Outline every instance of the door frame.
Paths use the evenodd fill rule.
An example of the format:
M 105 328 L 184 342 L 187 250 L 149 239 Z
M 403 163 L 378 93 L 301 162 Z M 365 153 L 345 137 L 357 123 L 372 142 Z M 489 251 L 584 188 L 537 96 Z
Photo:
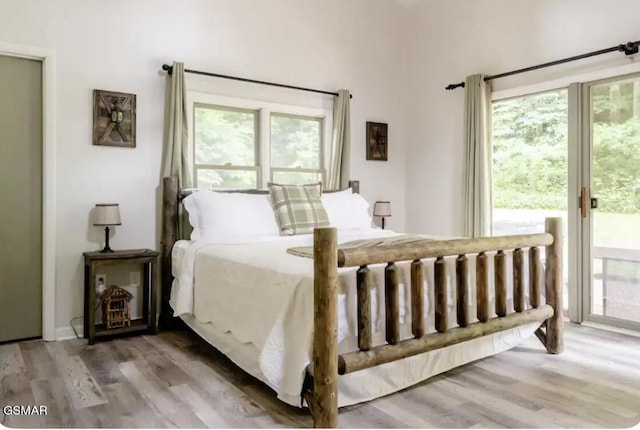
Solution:
M 55 236 L 56 230 L 56 175 L 55 92 L 55 51 L 48 49 L 0 42 L 0 56 L 5 56 L 36 60 L 42 62 L 43 106 L 43 157 L 42 210 L 42 338 L 46 341 L 56 340 L 55 332 L 56 276 L 55 264 L 56 260 Z

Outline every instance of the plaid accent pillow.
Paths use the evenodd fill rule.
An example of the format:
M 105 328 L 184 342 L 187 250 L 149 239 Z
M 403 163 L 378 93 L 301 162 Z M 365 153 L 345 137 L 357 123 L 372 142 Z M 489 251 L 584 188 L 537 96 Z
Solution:
M 314 228 L 319 227 L 326 227 L 330 226 L 329 220 L 321 199 L 321 183 L 302 185 L 284 185 L 269 183 L 268 187 L 271 203 L 274 210 L 279 227 L 281 235 L 296 235 L 313 233 Z

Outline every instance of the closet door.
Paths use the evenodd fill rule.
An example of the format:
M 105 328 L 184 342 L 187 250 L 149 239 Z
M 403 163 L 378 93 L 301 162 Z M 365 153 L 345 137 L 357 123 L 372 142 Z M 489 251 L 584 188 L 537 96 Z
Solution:
M 42 336 L 42 154 L 43 150 L 42 81 L 42 63 L 38 61 L 0 55 L 0 256 L 0 342 Z

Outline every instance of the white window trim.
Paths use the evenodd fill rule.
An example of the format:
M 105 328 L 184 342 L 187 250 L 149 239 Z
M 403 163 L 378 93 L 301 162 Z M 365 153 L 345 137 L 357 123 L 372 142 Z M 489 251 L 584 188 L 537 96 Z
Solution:
M 333 112 L 327 109 L 312 107 L 307 107 L 242 98 L 232 97 L 197 91 L 186 91 L 189 150 L 188 157 L 193 160 L 195 145 L 193 131 L 193 113 L 195 104 L 204 104 L 243 109 L 257 110 L 259 123 L 257 157 L 259 175 L 258 180 L 258 188 L 264 188 L 271 179 L 270 150 L 270 114 L 273 113 L 322 118 L 323 129 L 322 134 L 322 148 L 320 156 L 321 168 L 323 180 L 328 177 L 328 170 L 331 151 L 331 144 L 333 124 Z M 196 174 L 194 165 L 194 186 Z

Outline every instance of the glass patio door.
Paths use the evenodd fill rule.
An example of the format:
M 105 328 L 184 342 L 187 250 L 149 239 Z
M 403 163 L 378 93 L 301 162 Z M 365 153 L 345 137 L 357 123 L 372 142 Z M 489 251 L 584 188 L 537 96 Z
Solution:
M 585 86 L 583 121 L 586 129 L 584 147 L 587 151 L 583 164 L 583 192 L 580 199 L 583 222 L 583 260 L 585 264 L 583 288 L 583 320 L 640 330 L 640 75 L 590 83 Z
M 569 196 L 569 94 L 567 87 L 553 90 L 500 100 L 493 100 L 492 108 L 492 236 L 502 235 L 540 233 L 545 232 L 545 217 L 562 217 L 564 234 L 567 238 L 570 217 L 567 212 L 571 206 Z M 568 281 L 568 264 L 564 264 L 564 307 L 567 311 L 569 306 Z M 569 240 L 564 240 L 563 260 L 568 261 Z

